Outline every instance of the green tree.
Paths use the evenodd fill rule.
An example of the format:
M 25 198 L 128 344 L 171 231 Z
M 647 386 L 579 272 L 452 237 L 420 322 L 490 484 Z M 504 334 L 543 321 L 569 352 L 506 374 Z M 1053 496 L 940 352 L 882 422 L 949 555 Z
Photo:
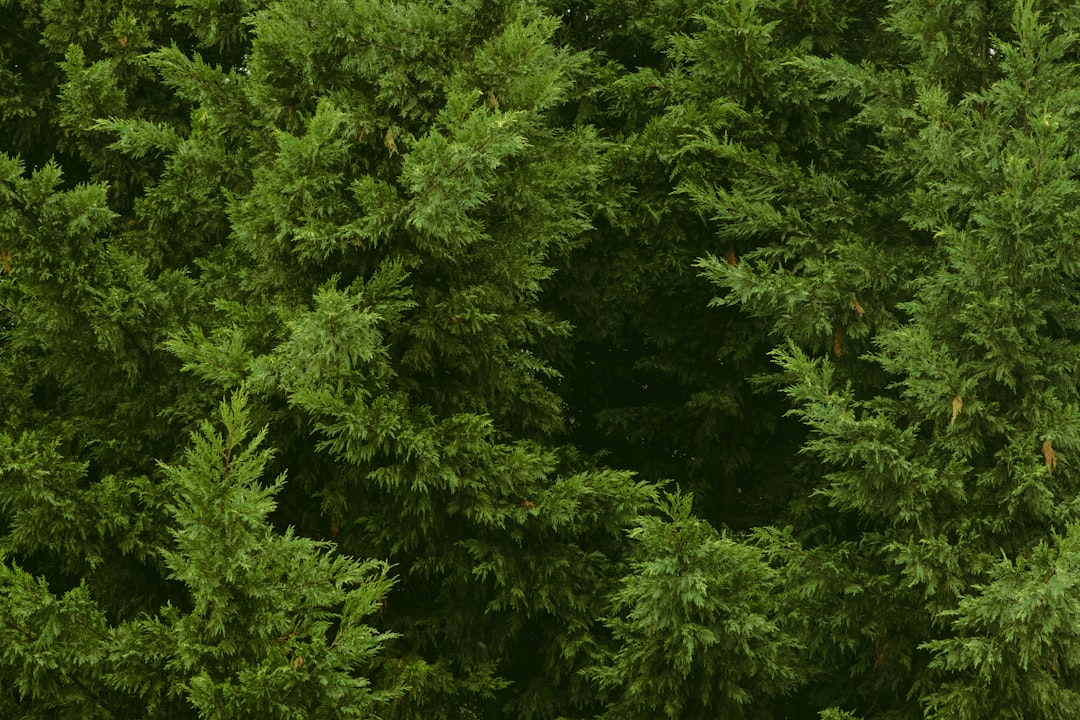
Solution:
M 87 470 L 59 494 L 76 528 L 59 536 L 97 538 L 107 562 L 67 545 L 53 548 L 40 528 L 28 534 L 16 560 L 52 584 L 87 577 L 90 596 L 118 595 L 125 578 L 148 585 L 137 610 L 153 616 L 170 597 L 169 571 L 146 559 L 162 540 L 133 536 L 127 556 L 118 545 L 129 478 L 146 476 L 169 507 L 167 474 L 156 463 L 180 456 L 176 438 L 199 423 L 220 397 L 247 388 L 251 416 L 278 451 L 269 473 L 290 472 L 271 519 L 283 534 L 334 540 L 343 552 L 389 561 L 398 579 L 377 619 L 399 635 L 385 645 L 378 683 L 410 690 L 384 712 L 398 717 L 551 716 L 599 707 L 579 670 L 592 660 L 605 589 L 618 579 L 624 528 L 651 503 L 655 490 L 626 473 L 596 468 L 559 440 L 564 421 L 549 349 L 570 327 L 539 303 L 542 288 L 588 223 L 588 204 L 596 195 L 603 144 L 588 126 L 567 127 L 559 118 L 583 56 L 549 42 L 559 23 L 526 3 L 414 4 L 320 0 L 220 7 L 203 2 L 143 7 L 155 32 L 130 55 L 67 16 L 26 6 L 25 26 L 62 52 L 63 82 L 50 132 L 69 138 L 81 165 L 66 186 L 56 164 L 27 173 L 9 160 L 11 272 L 4 277 L 5 337 L 17 349 L 3 364 L 17 409 L 3 429 L 13 438 L 32 426 L 57 441 L 52 463 Z M 21 497 L 5 517 L 44 512 L 44 497 Z M 253 708 L 214 678 L 205 696 Z M 78 503 L 93 500 L 98 516 L 72 519 Z M 120 618 L 136 612 L 116 596 L 109 611 Z M 20 446 L 12 468 L 30 463 L 34 448 Z M 57 218 L 43 227 L 41 207 Z
M 902 0 L 519 1 L 213 0 L 0 0 L 0 635 L 0 712 L 15 717 L 582 717 L 1063 718 L 1077 714 L 1076 485 L 1070 457 L 1079 440 L 1076 217 L 1076 11 L 1055 0 Z
M 824 356 L 808 335 L 810 314 L 779 332 L 790 340 L 776 351 L 799 416 L 813 433 L 805 448 L 817 461 L 808 471 L 813 495 L 796 515 L 803 543 L 830 549 L 848 571 L 850 600 L 833 603 L 829 624 L 846 629 L 817 646 L 819 655 L 834 657 L 833 679 L 846 663 L 858 681 L 847 692 L 827 683 L 833 701 L 884 717 L 1064 717 L 1075 711 L 1074 644 L 1066 631 L 1073 610 L 1071 530 L 1077 486 L 1067 459 L 1077 437 L 1075 242 L 1072 219 L 1076 212 L 1073 23 L 1070 11 L 1022 2 L 980 5 L 897 3 L 883 22 L 901 39 L 901 68 L 830 58 L 807 65 L 821 77 L 823 94 L 858 98 L 863 108 L 852 122 L 873 129 L 877 146 L 874 175 L 891 186 L 901 221 L 891 232 L 906 235 L 907 253 L 894 253 L 883 274 L 906 278 L 887 322 L 870 328 L 856 361 Z M 724 300 L 767 315 L 798 299 L 781 268 L 763 262 L 779 243 L 735 269 L 715 257 L 701 263 L 707 275 L 727 291 Z M 866 234 L 853 247 L 866 258 L 887 236 Z M 817 241 L 830 255 L 844 250 L 833 238 L 816 234 Z M 805 263 L 822 285 L 828 287 L 828 266 Z M 855 291 L 870 318 L 878 310 L 857 287 Z M 841 295 L 823 315 L 849 312 Z
M 768 705 L 760 700 L 789 693 L 800 683 L 800 649 L 796 640 L 776 620 L 782 615 L 783 577 L 760 549 L 721 534 L 692 514 L 690 496 L 667 495 L 659 505 L 663 515 L 643 516 L 629 534 L 634 544 L 629 572 L 612 596 L 613 613 L 606 622 L 618 645 L 617 651 L 591 672 L 601 690 L 612 692 L 604 717 L 666 718 L 767 717 Z
M 386 564 L 373 561 L 361 563 L 333 552 L 333 545 L 274 531 L 268 520 L 285 477 L 266 484 L 261 478 L 272 453 L 259 447 L 266 429 L 254 434 L 243 392 L 221 406 L 221 432 L 208 422 L 193 434 L 182 464 L 162 467 L 163 481 L 155 484 L 143 478 L 101 481 L 87 489 L 77 487 L 85 477 L 38 438 L 25 437 L 3 448 L 8 461 L 3 468 L 5 509 L 11 509 L 16 492 L 64 510 L 69 519 L 81 512 L 96 515 L 99 536 L 157 566 L 169 582 L 169 599 L 154 612 L 120 620 L 95 600 L 91 585 L 84 578 L 63 591 L 9 559 L 30 529 L 43 529 L 31 512 L 16 512 L 11 523 L 19 530 L 4 537 L 0 608 L 5 655 L 0 665 L 6 691 L 0 703 L 9 717 L 158 718 L 322 718 L 369 717 L 401 693 L 398 688 L 373 689 L 369 680 L 377 651 L 391 636 L 364 624 L 364 618 L 375 613 L 391 587 Z M 90 566 L 105 564 L 104 558 L 88 558 Z M 116 590 L 138 594 L 136 586 Z

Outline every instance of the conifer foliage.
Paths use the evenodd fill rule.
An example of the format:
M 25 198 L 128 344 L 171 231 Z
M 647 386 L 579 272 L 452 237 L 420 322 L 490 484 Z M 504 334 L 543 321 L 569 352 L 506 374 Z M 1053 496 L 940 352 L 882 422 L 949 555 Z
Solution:
M 502 713 L 545 717 L 596 704 L 580 671 L 594 651 L 605 588 L 615 582 L 625 527 L 648 505 L 655 491 L 623 471 L 594 468 L 557 440 L 563 421 L 546 346 L 570 329 L 538 304 L 542 285 L 588 224 L 586 200 L 595 194 L 603 146 L 592 129 L 554 122 L 583 57 L 549 42 L 559 22 L 527 5 L 489 3 L 411 4 L 320 0 L 245 7 L 147 5 L 132 26 L 157 28 L 170 42 L 86 44 L 69 17 L 27 9 L 27 31 L 40 27 L 51 48 L 67 33 L 56 133 L 77 128 L 78 173 L 65 182 L 58 163 L 31 171 L 8 159 L 6 222 L 16 238 L 4 287 L 12 414 L 7 421 L 11 562 L 56 586 L 86 581 L 85 597 L 109 596 L 99 626 L 124 620 L 161 625 L 181 581 L 198 622 L 184 622 L 184 643 L 222 638 L 228 650 L 187 650 L 178 663 L 162 660 L 159 675 L 180 706 L 255 716 L 286 695 L 312 707 L 336 693 L 348 713 L 365 713 L 385 695 L 365 696 L 367 649 L 336 642 L 337 633 L 360 644 L 359 603 L 280 592 L 271 600 L 259 582 L 310 583 L 305 562 L 270 560 L 265 551 L 333 540 L 338 552 L 391 564 L 395 587 L 373 584 L 386 644 L 374 681 L 388 692 L 407 687 L 383 712 L 403 718 Z M 278 455 L 258 461 L 289 481 L 260 480 L 221 498 L 183 496 L 176 436 L 200 427 L 220 398 L 237 394 Z M 285 658 L 320 671 L 321 696 L 275 670 Z M 337 602 L 345 607 L 295 631 L 274 614 L 293 604 L 300 615 Z M 360 571 L 342 558 L 320 572 L 357 583 Z M 37 473 L 60 475 L 45 494 L 24 486 Z M 277 494 L 272 535 L 254 533 L 267 520 L 269 491 Z M 124 580 L 146 586 L 137 603 L 119 597 Z M 23 682 L 15 701 L 31 702 L 45 694 Z M 162 512 L 181 524 L 176 535 L 161 532 Z M 60 683 L 69 671 L 60 665 L 41 682 Z M 208 475 L 224 470 L 206 465 L 205 440 L 196 454 Z M 48 501 L 66 508 L 65 516 L 44 512 Z M 223 553 L 240 565 L 221 567 Z
M 3 567 L 2 622 L 4 644 L 5 712 L 9 717 L 199 717 L 214 718 L 369 717 L 401 690 L 373 690 L 367 678 L 380 645 L 391 636 L 366 626 L 364 619 L 375 612 L 391 587 L 386 565 L 377 561 L 362 563 L 332 552 L 332 544 L 276 532 L 268 521 L 285 478 L 264 484 L 261 477 L 272 452 L 260 447 L 266 430 L 253 435 L 246 395 L 239 393 L 220 407 L 221 430 L 208 421 L 193 433 L 182 464 L 162 467 L 163 481 L 154 485 L 144 477 L 128 484 L 139 512 L 167 537 L 152 560 L 170 582 L 169 599 L 154 612 L 118 621 L 95 600 L 92 586 L 84 580 L 61 593 L 5 556 Z M 37 501 L 74 493 L 71 488 L 55 487 L 50 468 L 5 468 L 6 483 L 43 486 Z M 92 512 L 101 510 L 101 502 L 88 505 Z
M 0 648 L 0 716 L 32 718 L 913 718 L 1071 718 L 1080 715 L 1080 507 L 1073 454 L 1080 445 L 1080 303 L 1077 9 L 1056 0 L 712 0 L 635 2 L 318 0 L 0 0 Z
M 879 709 L 886 692 L 894 715 L 942 718 L 1065 717 L 1075 712 L 1074 645 L 1069 627 L 1075 601 L 1070 550 L 1077 486 L 1067 459 L 1076 439 L 1076 208 L 1074 12 L 1020 1 L 1014 5 L 985 4 L 975 17 L 951 5 L 897 4 L 884 22 L 902 41 L 903 70 L 877 70 L 836 57 L 804 63 L 821 84 L 823 96 L 858 98 L 862 109 L 853 123 L 871 128 L 877 139 L 875 175 L 891 183 L 908 253 L 891 253 L 898 268 L 883 275 L 911 279 L 891 291 L 901 301 L 879 310 L 859 278 L 869 278 L 874 266 L 844 274 L 859 305 L 841 295 L 830 308 L 837 345 L 824 354 L 793 331 L 776 351 L 796 413 L 812 431 L 805 448 L 818 462 L 814 505 L 799 512 L 816 524 L 805 538 L 831 545 L 852 576 L 852 593 L 873 595 L 875 608 L 838 603 L 842 624 L 863 634 L 874 650 L 851 669 L 877 698 L 849 702 Z M 724 300 L 780 316 L 776 301 L 766 289 L 786 272 L 766 259 L 791 240 L 782 238 L 751 256 L 754 271 L 731 268 L 715 258 L 701 263 L 707 275 L 728 291 Z M 853 326 L 871 334 L 858 359 L 849 359 Z M 828 239 L 825 252 L 841 262 L 848 251 Z M 858 240 L 863 247 L 880 246 L 887 237 Z M 871 316 L 888 313 L 887 321 L 867 329 Z M 842 644 L 828 654 L 843 657 Z

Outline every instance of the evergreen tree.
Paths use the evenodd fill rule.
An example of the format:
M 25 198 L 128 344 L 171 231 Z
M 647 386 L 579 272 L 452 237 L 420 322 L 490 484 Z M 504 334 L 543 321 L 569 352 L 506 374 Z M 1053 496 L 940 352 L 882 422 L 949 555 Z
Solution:
M 613 596 L 613 614 L 606 622 L 619 646 L 605 663 L 591 671 L 601 690 L 614 689 L 604 717 L 667 718 L 765 717 L 769 706 L 759 700 L 786 694 L 799 684 L 799 648 L 797 640 L 778 624 L 783 593 L 781 572 L 770 566 L 762 550 L 720 534 L 692 513 L 690 496 L 667 495 L 659 505 L 664 515 L 643 516 L 629 534 L 635 544 L 630 570 Z
M 43 530 L 41 521 L 29 512 L 19 512 L 11 519 L 15 530 L 4 537 L 0 592 L 0 633 L 7 651 L 0 663 L 5 691 L 0 703 L 7 717 L 156 718 L 324 718 L 369 717 L 401 692 L 396 688 L 374 690 L 367 678 L 380 645 L 391 637 L 363 623 L 384 601 L 391 584 L 384 563 L 360 562 L 332 553 L 333 545 L 274 531 L 268 520 L 285 477 L 266 484 L 260 479 L 272 453 L 259 447 L 266 429 L 253 436 L 245 394 L 221 404 L 221 432 L 207 422 L 193 435 L 182 465 L 163 466 L 163 482 L 153 483 L 144 478 L 101 481 L 89 489 L 79 488 L 81 471 L 48 447 L 30 448 L 36 439 L 25 437 L 4 447 L 5 509 L 19 491 L 39 505 L 60 506 L 73 526 L 79 511 L 96 515 L 98 536 L 158 567 L 169 582 L 169 599 L 154 612 L 123 620 L 98 602 L 88 581 L 36 578 L 9 558 Z M 90 566 L 106 564 L 106 558 L 89 558 Z M 138 594 L 137 586 L 113 590 Z M 133 595 L 129 603 L 142 605 L 143 599 Z M 39 541 L 39 552 L 54 549 Z M 157 553 L 143 554 L 156 543 Z
M 59 494 L 74 508 L 80 483 L 100 515 L 81 533 L 113 551 L 89 597 L 114 593 L 119 578 L 132 577 L 150 587 L 136 612 L 115 598 L 115 614 L 157 613 L 170 596 L 169 569 L 134 557 L 151 558 L 163 539 L 135 536 L 126 556 L 115 538 L 128 530 L 115 506 L 130 495 L 128 477 L 146 476 L 170 507 L 168 476 L 154 461 L 173 461 L 177 431 L 197 426 L 219 396 L 247 388 L 252 417 L 279 453 L 270 469 L 291 475 L 272 518 L 282 534 L 334 540 L 343 551 L 390 562 L 398 579 L 378 618 L 399 637 L 386 645 L 379 683 L 410 688 L 385 712 L 398 717 L 551 716 L 598 707 L 580 670 L 595 652 L 604 588 L 616 583 L 625 527 L 650 503 L 655 490 L 624 472 L 595 469 L 557 441 L 563 423 L 547 347 L 570 328 L 537 302 L 555 261 L 587 226 L 586 201 L 595 195 L 602 144 L 588 127 L 561 127 L 557 112 L 582 57 L 548 42 L 558 23 L 529 5 L 473 2 L 423 5 L 320 0 L 224 9 L 201 4 L 147 9 L 171 42 L 140 44 L 141 54 L 115 59 L 115 47 L 87 48 L 68 17 L 42 14 L 43 34 L 69 32 L 56 129 L 77 128 L 75 148 L 95 184 L 66 189 L 52 166 L 25 178 L 11 161 L 12 224 L 20 230 L 8 282 L 8 335 L 20 350 L 5 367 L 16 389 L 34 377 L 51 392 L 17 391 L 21 415 L 8 421 L 10 437 L 44 420 L 43 436 L 60 438 L 53 461 L 88 471 Z M 37 530 L 15 558 L 45 578 L 90 576 L 95 559 L 70 547 L 53 548 Z M 50 210 L 63 219 L 89 203 L 96 225 L 66 223 L 77 258 L 49 254 L 49 237 L 32 213 L 50 193 L 68 202 Z M 211 674 L 199 697 L 255 713 L 254 699 Z M 7 516 L 40 511 L 41 497 L 20 497 Z M 12 461 L 11 487 L 35 452 L 31 445 Z M 34 322 L 52 312 L 65 320 L 59 333 Z M 67 268 L 72 282 L 54 283 L 57 265 Z M 163 100 L 143 104 L 142 83 Z M 235 661 L 255 662 L 252 648 Z
M 211 0 L 0 0 L 0 490 L 0 714 L 13 717 L 764 718 L 1073 718 L 1080 710 L 1076 485 L 1070 457 L 1080 438 L 1076 131 L 1076 11 L 1056 0 L 868 0 L 521 1 Z
M 865 312 L 854 318 L 840 297 L 823 314 L 837 330 L 838 343 L 855 334 L 832 319 L 844 313 L 869 336 L 855 362 L 835 347 L 827 358 L 811 340 L 813 314 L 804 314 L 793 327 L 777 323 L 791 342 L 776 351 L 799 415 L 813 433 L 805 447 L 818 461 L 809 471 L 814 494 L 796 513 L 803 543 L 831 551 L 846 576 L 848 599 L 836 599 L 821 618 L 841 632 L 815 640 L 821 657 L 833 656 L 835 683 L 845 663 L 859 681 L 844 689 L 827 683 L 815 693 L 877 717 L 1065 717 L 1075 713 L 1075 685 L 1070 625 L 1073 609 L 1071 531 L 1076 486 L 1067 459 L 1076 433 L 1074 242 L 1071 220 L 1075 210 L 1072 110 L 1075 106 L 1072 13 L 1022 3 L 986 4 L 973 16 L 960 4 L 896 3 L 885 22 L 902 40 L 903 70 L 834 58 L 812 62 L 827 95 L 857 98 L 864 108 L 853 121 L 874 130 L 878 147 L 875 175 L 893 187 L 907 253 L 891 253 L 896 270 L 883 275 L 917 278 L 898 287 L 909 297 L 881 310 L 860 287 L 853 290 Z M 715 258 L 702 262 L 707 274 L 729 291 L 724 300 L 775 317 L 799 298 L 782 269 L 762 262 L 780 243 L 754 256 L 753 273 Z M 806 265 L 825 287 L 829 282 L 828 265 Z M 841 274 L 847 280 L 871 276 L 868 265 Z M 854 246 L 866 258 L 882 235 Z M 828 253 L 841 253 L 844 246 L 818 235 Z M 862 325 L 877 312 L 891 317 L 876 327 Z M 866 383 L 881 372 L 888 375 L 877 387 Z

